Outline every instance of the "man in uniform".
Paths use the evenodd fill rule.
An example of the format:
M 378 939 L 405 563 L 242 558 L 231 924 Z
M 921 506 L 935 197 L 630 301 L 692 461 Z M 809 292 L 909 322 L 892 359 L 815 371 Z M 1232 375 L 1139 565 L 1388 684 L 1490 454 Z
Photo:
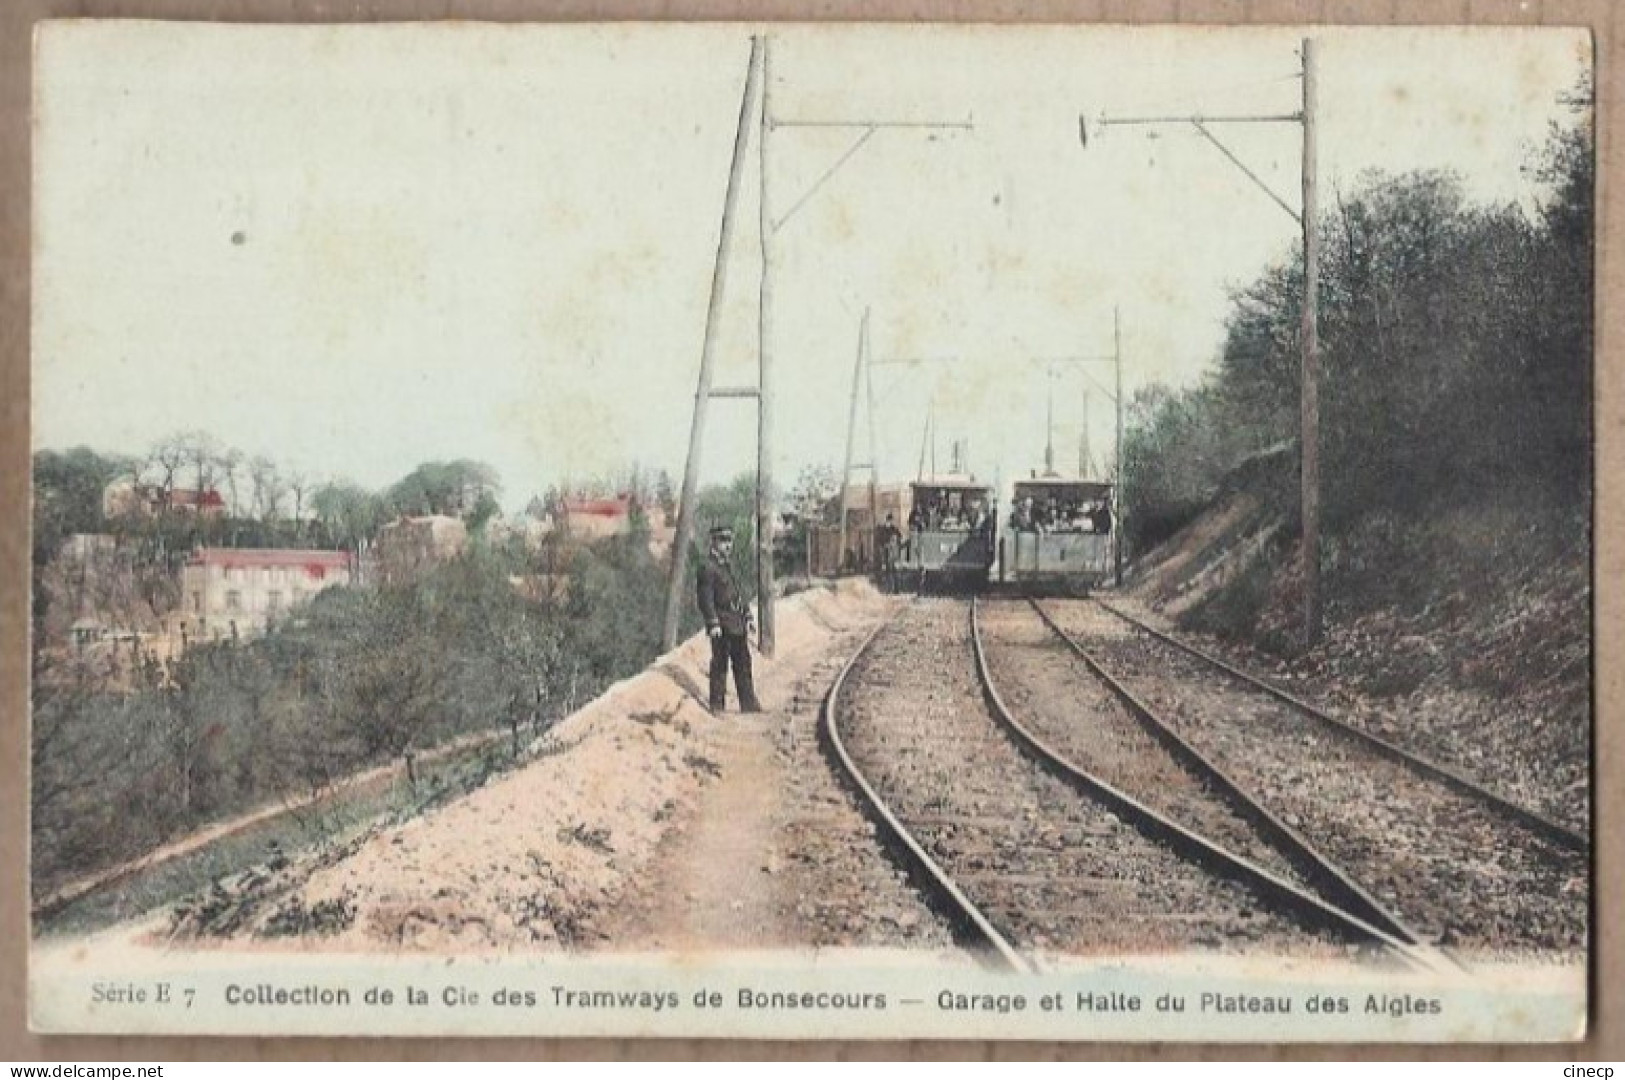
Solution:
M 718 527 L 711 530 L 709 556 L 697 575 L 697 603 L 705 623 L 712 651 L 709 673 L 709 707 L 713 714 L 720 714 L 725 708 L 728 669 L 731 663 L 741 712 L 752 713 L 763 711 L 755 695 L 748 638 L 752 617 L 730 563 L 733 541 L 732 529 Z
M 887 591 L 895 591 L 895 574 L 901 540 L 901 535 L 895 523 L 895 516 L 889 513 L 884 522 L 876 531 L 876 545 L 879 557 L 882 587 Z

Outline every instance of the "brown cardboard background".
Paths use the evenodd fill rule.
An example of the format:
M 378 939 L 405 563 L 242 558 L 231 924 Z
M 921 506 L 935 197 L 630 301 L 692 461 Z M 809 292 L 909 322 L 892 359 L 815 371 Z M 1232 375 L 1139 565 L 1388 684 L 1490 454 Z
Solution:
M 1625 849 L 1614 831 L 1625 818 L 1625 735 L 1618 729 L 1625 701 L 1625 672 L 1619 666 L 1625 578 L 1621 467 L 1625 465 L 1625 370 L 1618 353 L 1625 269 L 1620 260 L 1625 199 L 1613 199 L 1615 161 L 1625 108 L 1618 20 L 1611 0 L 1005 0 L 998 2 L 899 0 L 559 0 L 241 0 L 12 0 L 0 6 L 0 1059 L 37 1062 L 120 1060 L 138 1063 L 187 1059 L 734 1059 L 1056 1059 L 1145 1058 L 1625 1060 L 1625 967 L 1618 905 L 1625 888 Z M 1573 1046 L 1303 1047 L 1061 1043 L 887 1042 L 778 1043 L 706 1040 L 422 1040 L 36 1036 L 27 1031 L 26 789 L 28 577 L 30 93 L 32 24 L 42 18 L 119 17 L 246 22 L 362 22 L 455 19 L 505 21 L 662 20 L 893 20 L 897 21 L 1458 24 L 1584 25 L 1595 31 L 1598 112 L 1598 251 L 1595 680 L 1596 887 L 1590 1035 Z

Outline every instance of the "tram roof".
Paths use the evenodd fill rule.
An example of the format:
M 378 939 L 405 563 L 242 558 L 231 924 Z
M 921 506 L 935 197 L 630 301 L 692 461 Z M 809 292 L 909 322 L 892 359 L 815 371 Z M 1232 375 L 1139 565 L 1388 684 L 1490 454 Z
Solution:
M 955 478 L 957 479 L 918 480 L 910 483 L 910 487 L 914 490 L 942 490 L 988 492 L 992 490 L 993 485 L 970 479 Z
M 1113 486 L 1111 481 L 1053 477 L 1018 479 L 1014 485 L 1015 489 L 1022 490 L 1040 489 L 1045 490 L 1061 490 L 1074 489 L 1098 492 L 1109 491 Z

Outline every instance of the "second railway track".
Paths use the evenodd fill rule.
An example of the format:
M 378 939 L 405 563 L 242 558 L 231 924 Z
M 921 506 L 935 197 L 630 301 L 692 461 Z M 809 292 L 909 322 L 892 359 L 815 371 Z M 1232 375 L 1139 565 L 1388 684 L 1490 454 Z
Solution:
M 1405 947 L 1293 887 L 1289 865 L 1238 870 L 1199 845 L 1194 855 L 1162 826 L 1139 819 L 1132 807 L 1090 795 L 1023 751 L 990 710 L 977 679 L 970 613 L 965 601 L 926 598 L 907 606 L 872 638 L 838 681 L 825 708 L 830 741 L 904 845 L 913 845 L 915 862 L 932 866 L 949 884 L 938 884 L 974 913 L 960 916 L 971 936 L 978 921 L 995 932 L 1004 965 L 1021 967 L 1023 957 L 1045 963 L 1067 957 L 1199 952 L 1327 958 L 1368 955 L 1373 946 Z
M 1283 821 L 1315 842 L 1342 870 L 1406 920 L 1424 942 L 1468 954 L 1490 957 L 1573 951 L 1586 943 L 1587 871 L 1585 854 L 1558 842 L 1502 808 L 1445 779 L 1431 776 L 1259 689 L 1231 677 L 1092 601 L 1049 601 L 1042 607 L 1058 628 L 1175 732 Z

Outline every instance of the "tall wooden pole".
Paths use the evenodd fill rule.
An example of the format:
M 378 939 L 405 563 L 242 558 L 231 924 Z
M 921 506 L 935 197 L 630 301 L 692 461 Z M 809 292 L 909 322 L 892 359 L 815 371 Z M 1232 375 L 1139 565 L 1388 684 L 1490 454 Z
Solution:
M 1086 383 L 1081 392 L 1081 412 L 1077 474 L 1079 479 L 1087 479 L 1092 471 L 1090 467 L 1089 422 L 1090 395 Z
M 1116 482 L 1113 489 L 1117 505 L 1116 519 L 1113 528 L 1114 582 L 1121 587 L 1123 562 L 1124 512 L 1126 507 L 1124 481 L 1125 477 L 1123 441 L 1124 433 L 1123 417 L 1122 360 L 1120 321 L 1120 308 L 1114 305 L 1115 437 L 1115 464 Z
M 931 446 L 931 414 L 934 408 L 933 404 L 926 404 L 925 415 L 925 426 L 920 431 L 920 471 L 915 476 L 916 481 L 923 481 L 925 477 L 925 448 Z M 933 463 L 932 469 L 936 468 Z
M 683 600 L 684 577 L 694 530 L 694 506 L 702 449 L 707 405 L 710 395 L 715 336 L 724 297 L 735 210 L 748 141 L 749 121 L 754 112 L 762 41 L 753 37 L 734 143 L 706 319 L 697 388 L 678 513 L 664 617 L 662 648 L 667 651 L 675 646 Z
M 1046 386 L 1047 390 L 1046 405 L 1046 442 L 1044 458 L 1046 476 L 1054 475 L 1053 420 L 1053 406 L 1055 373 L 1052 369 L 1046 373 Z
M 865 405 L 868 435 L 868 464 L 869 486 L 868 490 L 871 532 L 878 527 L 878 477 L 879 473 L 874 400 L 873 375 L 868 340 L 868 309 L 860 331 L 860 351 L 862 355 L 865 384 Z M 878 568 L 878 552 L 874 552 L 876 559 L 871 569 Z
M 849 492 L 852 472 L 856 430 L 856 420 L 860 383 L 864 368 L 868 313 L 867 308 L 860 325 L 859 341 L 854 365 L 849 406 L 848 425 L 840 495 L 840 518 L 838 534 L 839 543 L 837 573 L 844 567 L 848 538 L 848 520 L 850 508 Z
M 1318 309 L 1319 261 L 1317 226 L 1316 80 L 1315 41 L 1307 38 L 1302 41 L 1302 237 L 1304 256 L 1304 290 L 1302 307 L 1301 434 L 1302 557 L 1305 583 L 1305 641 L 1310 647 L 1321 639 L 1323 613 L 1321 588 L 1319 523 L 1319 370 Z
M 772 658 L 775 646 L 773 551 L 772 426 L 774 405 L 771 354 L 771 329 L 773 270 L 772 225 L 767 148 L 772 127 L 770 58 L 770 39 L 763 35 L 761 56 L 762 94 L 759 134 L 759 231 L 761 254 L 759 305 L 759 374 L 756 515 L 756 544 L 759 640 L 757 645 L 764 656 Z

